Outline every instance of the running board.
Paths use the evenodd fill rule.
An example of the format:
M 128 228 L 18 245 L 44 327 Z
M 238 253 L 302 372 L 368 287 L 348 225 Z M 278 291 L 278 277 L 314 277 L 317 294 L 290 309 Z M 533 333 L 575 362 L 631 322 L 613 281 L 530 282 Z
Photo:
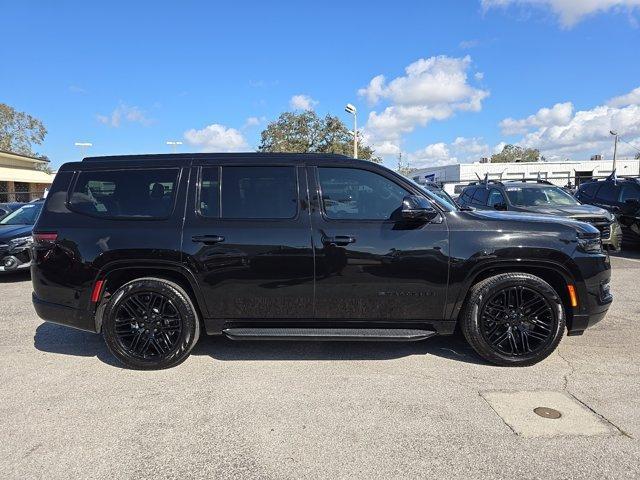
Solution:
M 229 328 L 222 331 L 231 340 L 302 340 L 325 341 L 417 341 L 429 338 L 437 334 L 435 331 L 419 329 L 360 328 L 359 328 Z

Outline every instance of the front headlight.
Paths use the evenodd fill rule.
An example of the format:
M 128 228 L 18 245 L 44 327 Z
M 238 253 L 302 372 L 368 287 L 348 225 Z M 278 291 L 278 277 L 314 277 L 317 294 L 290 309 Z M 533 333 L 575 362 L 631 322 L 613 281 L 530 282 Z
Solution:
M 13 239 L 8 242 L 9 248 L 9 249 L 13 249 L 17 247 L 23 246 L 28 247 L 32 242 L 32 237 L 30 236 L 24 236 L 26 237 L 21 237 Z
M 582 251 L 586 253 L 602 253 L 602 248 L 600 235 L 599 233 L 595 233 L 579 232 L 577 235 L 578 248 Z

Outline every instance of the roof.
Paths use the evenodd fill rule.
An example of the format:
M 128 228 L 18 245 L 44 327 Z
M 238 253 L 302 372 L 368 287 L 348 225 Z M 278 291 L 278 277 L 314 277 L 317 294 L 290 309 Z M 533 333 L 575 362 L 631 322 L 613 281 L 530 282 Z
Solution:
M 55 176 L 39 170 L 22 168 L 0 167 L 0 181 L 10 181 L 30 183 L 36 183 L 51 184 Z
M 49 161 L 48 159 L 44 158 L 35 157 L 21 154 L 9 151 L 0 150 L 0 156 L 4 156 L 6 157 L 35 162 L 40 163 L 48 163 Z
M 316 161 L 325 159 L 330 160 L 342 159 L 345 160 L 355 160 L 350 157 L 344 155 L 329 153 L 287 153 L 243 152 L 241 153 L 193 153 L 159 154 L 125 155 L 111 156 L 89 157 L 84 158 L 82 162 L 94 162 L 99 161 L 103 162 L 122 161 L 159 160 L 254 160 L 258 159 L 273 160 L 284 160 L 288 161 L 299 160 Z

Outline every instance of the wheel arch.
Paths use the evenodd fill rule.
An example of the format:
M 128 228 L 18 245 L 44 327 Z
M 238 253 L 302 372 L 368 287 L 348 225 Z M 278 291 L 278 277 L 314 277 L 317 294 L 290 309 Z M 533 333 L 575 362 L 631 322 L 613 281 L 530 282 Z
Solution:
M 452 318 L 458 323 L 464 305 L 468 298 L 471 287 L 481 281 L 493 276 L 504 273 L 526 273 L 534 275 L 540 278 L 552 286 L 560 297 L 565 308 L 565 313 L 567 325 L 570 331 L 572 326 L 573 314 L 573 310 L 571 306 L 568 289 L 568 285 L 575 285 L 576 283 L 574 278 L 568 270 L 563 266 L 554 262 L 537 260 L 534 262 L 497 262 L 485 265 L 471 272 L 465 280 L 464 286 L 460 292 L 456 301 L 452 314 Z
M 96 278 L 104 280 L 104 285 L 100 300 L 96 308 L 95 321 L 96 333 L 101 331 L 104 309 L 107 303 L 108 298 L 123 285 L 138 278 L 153 277 L 171 281 L 183 288 L 190 297 L 202 322 L 208 315 L 208 310 L 195 275 L 187 268 L 181 265 L 170 262 L 135 262 L 121 260 L 106 265 L 101 268 Z

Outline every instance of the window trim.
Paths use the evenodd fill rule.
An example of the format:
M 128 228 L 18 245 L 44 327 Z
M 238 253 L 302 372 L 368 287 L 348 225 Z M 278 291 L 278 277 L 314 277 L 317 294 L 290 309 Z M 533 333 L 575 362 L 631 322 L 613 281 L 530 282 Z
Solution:
M 394 184 L 406 192 L 406 195 L 416 195 L 406 188 L 387 176 L 376 171 L 364 168 L 360 168 L 355 166 L 348 166 L 330 165 L 326 166 L 317 165 L 315 168 L 315 181 L 317 186 L 319 211 L 324 221 L 345 223 L 346 222 L 363 222 L 383 224 L 384 223 L 395 224 L 398 220 L 388 219 L 348 219 L 350 218 L 338 219 L 329 217 L 326 213 L 322 193 L 322 187 L 319 174 L 321 168 L 328 169 L 345 169 L 363 171 L 378 175 Z M 429 202 L 433 207 L 433 202 L 426 196 L 424 196 Z
M 167 166 L 165 167 L 146 167 L 124 168 L 93 169 L 77 170 L 73 171 L 73 177 L 67 190 L 65 205 L 68 210 L 80 215 L 98 219 L 121 221 L 129 221 L 133 220 L 140 221 L 149 221 L 168 220 L 174 215 L 178 197 L 180 193 L 180 186 L 184 168 L 179 166 Z M 85 173 L 102 172 L 140 171 L 141 170 L 147 171 L 152 170 L 173 170 L 177 171 L 175 186 L 175 192 L 172 204 L 166 216 L 139 216 L 121 215 L 117 216 L 105 215 L 97 215 L 90 213 L 82 212 L 75 208 L 71 202 L 71 197 L 75 190 L 78 181 L 81 174 Z
M 197 166 L 198 170 L 195 197 L 196 201 L 195 208 L 196 214 L 199 218 L 210 221 L 266 221 L 273 222 L 298 220 L 300 213 L 300 203 L 301 201 L 299 167 L 295 165 L 267 164 L 235 164 L 231 165 L 223 164 L 217 165 L 201 165 Z M 223 217 L 223 176 L 224 168 L 235 168 L 272 168 L 277 167 L 290 168 L 294 169 L 296 201 L 295 204 L 296 209 L 294 215 L 290 217 L 281 217 L 277 218 L 269 217 L 252 217 L 248 218 L 242 217 Z M 200 207 L 200 203 L 202 172 L 203 168 L 211 168 L 216 166 L 219 171 L 219 186 L 218 190 L 219 202 L 219 208 L 218 217 L 208 216 L 202 214 Z

